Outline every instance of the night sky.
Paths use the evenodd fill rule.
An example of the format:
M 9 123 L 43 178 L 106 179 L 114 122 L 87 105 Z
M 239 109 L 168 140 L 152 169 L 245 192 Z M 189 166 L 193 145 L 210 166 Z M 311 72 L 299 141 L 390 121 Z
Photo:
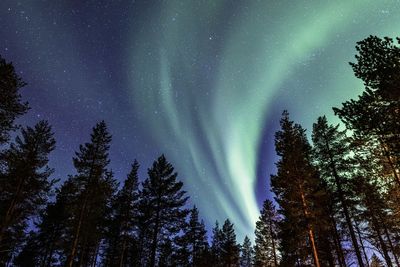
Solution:
M 330 108 L 357 96 L 362 90 L 362 84 L 354 78 L 348 62 L 354 60 L 355 43 L 370 35 L 400 37 L 400 3 L 396 1 L 216 1 L 134 1 L 32 0 L 28 1 L 0 0 L 0 54 L 8 61 L 12 61 L 20 75 L 28 84 L 23 91 L 23 97 L 33 109 L 18 122 L 24 125 L 32 125 L 40 119 L 50 120 L 56 135 L 57 147 L 51 158 L 51 164 L 56 170 L 54 175 L 62 180 L 73 173 L 72 157 L 79 144 L 88 141 L 90 132 L 95 123 L 103 119 L 107 122 L 113 137 L 111 152 L 111 167 L 119 180 L 124 179 L 135 157 L 141 164 L 142 180 L 153 160 L 163 152 L 175 167 L 191 198 L 190 204 L 196 204 L 209 228 L 216 220 L 223 221 L 227 216 L 234 222 L 238 236 L 252 235 L 259 208 L 264 198 L 271 197 L 268 186 L 269 175 L 275 171 L 274 164 L 276 159 L 272 140 L 283 109 L 288 109 L 293 119 L 309 130 L 318 116 L 325 114 L 331 122 L 338 122 Z

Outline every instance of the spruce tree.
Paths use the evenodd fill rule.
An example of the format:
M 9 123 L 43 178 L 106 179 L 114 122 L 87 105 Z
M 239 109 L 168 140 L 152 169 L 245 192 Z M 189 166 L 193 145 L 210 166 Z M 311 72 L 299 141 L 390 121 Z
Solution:
M 36 215 L 45 203 L 52 186 L 55 181 L 49 179 L 53 170 L 48 166 L 49 154 L 55 147 L 55 140 L 50 125 L 45 121 L 41 121 L 33 127 L 22 128 L 21 135 L 16 137 L 15 142 L 11 144 L 9 149 L 4 152 L 2 156 L 5 163 L 4 170 L 1 174 L 0 215 L 0 263 L 5 263 L 7 259 L 21 240 L 27 225 L 27 221 L 32 215 Z
M 230 267 L 238 266 L 239 262 L 239 252 L 240 254 L 239 246 L 237 243 L 236 239 L 236 235 L 234 230 L 234 226 L 230 221 L 229 219 L 226 219 L 222 227 L 221 234 L 221 258 L 223 265 L 223 266 Z
M 0 56 L 0 120 L 0 146 L 9 140 L 9 132 L 17 128 L 14 123 L 15 119 L 22 115 L 26 113 L 29 108 L 27 102 L 22 102 L 21 98 L 20 89 L 26 85 L 26 84 L 17 74 L 12 63 L 7 63 L 5 59 Z
M 253 255 L 253 251 L 252 247 L 251 242 L 247 235 L 246 235 L 244 239 L 243 243 L 240 247 L 240 267 L 251 267 L 252 265 Z
M 184 224 L 186 216 L 189 212 L 184 207 L 188 198 L 185 191 L 182 189 L 183 183 L 177 180 L 177 174 L 172 166 L 166 159 L 163 154 L 156 160 L 148 171 L 148 178 L 142 183 L 141 200 L 141 210 L 147 210 L 145 222 L 149 230 L 148 243 L 149 261 L 146 265 L 153 267 L 157 265 L 159 260 L 157 256 L 160 249 L 160 244 L 163 244 L 168 239 L 174 237 L 180 230 Z
M 265 199 L 262 210 L 258 220 L 256 223 L 255 237 L 254 260 L 254 266 L 258 267 L 267 266 L 278 266 L 278 259 L 277 255 L 278 245 L 277 241 L 278 231 L 278 227 L 279 217 L 271 200 Z

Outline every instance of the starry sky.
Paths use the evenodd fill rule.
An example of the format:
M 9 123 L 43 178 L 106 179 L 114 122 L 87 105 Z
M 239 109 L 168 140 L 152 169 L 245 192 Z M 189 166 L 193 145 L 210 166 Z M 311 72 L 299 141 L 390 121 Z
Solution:
M 238 236 L 241 240 L 245 234 L 252 235 L 261 204 L 265 198 L 271 197 L 268 185 L 269 175 L 275 171 L 273 139 L 283 109 L 288 109 L 293 119 L 309 130 L 318 116 L 325 114 L 331 122 L 336 123 L 331 107 L 357 96 L 362 90 L 362 84 L 354 78 L 348 62 L 354 59 L 355 43 L 370 35 L 400 37 L 400 1 L 276 1 L 186 0 L 155 1 L 1 0 L 0 5 L 0 55 L 13 63 L 20 75 L 28 84 L 23 91 L 23 98 L 29 101 L 32 108 L 18 123 L 32 125 L 40 119 L 47 119 L 53 125 L 57 140 L 57 148 L 51 157 L 51 164 L 56 170 L 54 175 L 62 180 L 73 172 L 72 157 L 79 144 L 87 141 L 93 124 L 104 118 L 113 136 L 111 152 L 111 167 L 119 180 L 124 179 L 135 157 L 141 164 L 141 177 L 145 178 L 147 169 L 155 158 L 163 152 L 175 167 L 191 198 L 190 203 L 197 205 L 209 229 L 216 220 L 222 221 L 228 217 L 234 222 Z

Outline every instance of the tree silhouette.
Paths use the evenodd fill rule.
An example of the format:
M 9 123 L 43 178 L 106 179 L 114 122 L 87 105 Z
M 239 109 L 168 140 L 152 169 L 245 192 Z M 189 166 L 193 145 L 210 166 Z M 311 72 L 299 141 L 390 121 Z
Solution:
M 137 250 L 137 231 L 138 209 L 137 205 L 139 200 L 138 181 L 138 175 L 139 163 L 135 160 L 121 190 L 117 194 L 112 201 L 111 205 L 111 209 L 108 215 L 110 220 L 107 222 L 106 236 L 104 243 L 105 256 L 103 260 L 104 265 L 109 266 L 118 266 L 120 267 L 130 265 L 127 263 L 137 262 L 138 253 L 132 253 Z
M 324 116 L 318 118 L 317 123 L 314 123 L 312 137 L 313 142 L 314 158 L 320 174 L 331 187 L 335 194 L 336 198 L 339 202 L 341 212 L 344 216 L 346 223 L 357 258 L 359 266 L 364 266 L 361 255 L 361 253 L 353 225 L 353 219 L 351 218 L 350 205 L 349 201 L 352 194 L 350 190 L 349 182 L 351 170 L 352 167 L 349 159 L 349 155 L 351 151 L 349 138 L 346 135 L 345 131 L 338 131 L 339 125 L 334 126 L 328 125 L 326 117 Z
M 69 226 L 65 229 L 67 238 L 67 245 L 65 253 L 67 256 L 65 265 L 70 267 L 76 264 L 88 265 L 86 264 L 96 263 L 99 250 L 100 242 L 103 236 L 105 225 L 105 217 L 108 203 L 116 188 L 116 183 L 111 172 L 106 168 L 109 163 L 108 155 L 109 145 L 111 141 L 111 136 L 108 132 L 105 122 L 103 121 L 94 126 L 91 136 L 91 142 L 80 146 L 79 150 L 73 160 L 78 175 L 70 176 L 67 181 L 66 185 L 72 184 L 75 190 L 70 192 L 68 209 L 69 219 Z
M 250 239 L 246 236 L 245 237 L 243 243 L 240 248 L 240 266 L 243 267 L 251 267 L 252 265 L 253 255 L 253 251 Z
M 154 162 L 152 167 L 148 171 L 148 178 L 143 182 L 141 194 L 141 207 L 152 212 L 147 214 L 146 223 L 150 230 L 149 241 L 149 248 L 150 256 L 148 266 L 157 266 L 157 253 L 160 248 L 160 244 L 162 244 L 179 232 L 185 222 L 186 215 L 189 214 L 187 210 L 183 208 L 188 198 L 185 196 L 186 192 L 182 189 L 183 183 L 177 180 L 177 174 L 172 166 L 166 159 L 163 154 Z
M 229 219 L 226 219 L 222 227 L 221 234 L 221 257 L 223 264 L 223 266 L 230 267 L 237 266 L 239 262 L 239 245 L 237 244 L 235 231 L 234 230 L 234 226 L 230 221 Z
M 11 144 L 9 149 L 4 152 L 2 156 L 5 162 L 4 166 L 4 170 L 1 174 L 0 215 L 0 262 L 5 263 L 11 253 L 20 242 L 26 228 L 29 217 L 38 213 L 41 208 L 46 204 L 47 198 L 53 184 L 55 180 L 48 180 L 53 170 L 48 165 L 48 158 L 49 154 L 55 147 L 55 142 L 50 125 L 45 121 L 41 121 L 33 127 L 22 128 L 21 135 L 16 137 L 15 142 Z
M 222 232 L 218 221 L 216 221 L 214 226 L 212 230 L 211 252 L 211 266 L 222 266 Z
M 323 196 L 324 192 L 320 190 L 320 183 L 318 174 L 311 163 L 311 148 L 305 135 L 305 132 L 300 125 L 296 124 L 289 120 L 289 114 L 284 110 L 280 123 L 281 129 L 275 135 L 275 145 L 277 154 L 280 158 L 277 164 L 278 171 L 276 175 L 271 175 L 271 187 L 276 196 L 276 200 L 280 207 L 279 212 L 282 214 L 283 218 L 280 224 L 281 229 L 280 233 L 282 258 L 286 261 L 283 264 L 291 265 L 298 260 L 303 261 L 307 261 L 307 250 L 304 244 L 309 244 L 315 265 L 320 266 L 319 252 L 316 242 L 316 236 L 315 227 L 318 221 L 322 219 L 317 217 L 321 212 L 318 206 L 317 199 Z
M 277 255 L 278 245 L 277 239 L 278 233 L 278 224 L 279 220 L 278 215 L 272 202 L 268 199 L 264 201 L 262 210 L 258 220 L 256 223 L 255 238 L 254 266 L 278 266 L 278 259 Z
M 21 98 L 20 89 L 26 85 L 26 84 L 17 74 L 12 63 L 8 63 L 0 56 L 0 123 L 0 145 L 2 145 L 9 140 L 9 132 L 17 128 L 14 123 L 15 119 L 22 115 L 26 113 L 29 107 L 27 102 L 22 102 Z

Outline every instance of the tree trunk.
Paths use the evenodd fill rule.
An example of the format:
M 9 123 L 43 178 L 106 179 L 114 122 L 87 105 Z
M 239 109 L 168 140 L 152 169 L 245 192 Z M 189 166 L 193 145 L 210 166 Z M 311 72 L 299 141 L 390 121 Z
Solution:
M 99 252 L 100 243 L 98 241 L 95 249 L 95 252 L 92 259 L 91 266 L 93 267 L 97 266 L 97 259 Z
M 388 267 L 393 267 L 390 256 L 389 255 L 387 249 L 387 247 L 383 240 L 379 229 L 378 222 L 375 217 L 376 216 L 372 216 L 371 220 L 372 218 L 373 227 L 375 231 L 379 242 L 383 253 L 383 255 Z
M 84 214 L 85 209 L 86 211 L 87 199 L 87 195 L 83 204 L 82 210 L 81 208 L 78 222 L 74 236 L 71 250 L 67 260 L 67 265 L 68 267 L 72 267 L 73 266 L 73 262 L 76 254 L 78 243 L 80 236 L 81 227 L 83 222 Z
M 95 156 L 92 160 L 91 165 L 89 171 L 87 186 L 85 189 L 86 197 L 85 195 L 84 202 L 82 208 L 80 212 L 78 224 L 74 237 L 72 246 L 70 254 L 68 257 L 67 264 L 68 267 L 72 267 L 73 265 L 73 261 L 75 257 L 78 243 L 80 235 L 80 232 L 83 221 L 85 210 L 86 212 L 87 205 L 88 199 L 89 201 L 90 185 L 93 177 L 93 170 L 95 162 L 97 159 Z M 98 150 L 98 146 L 96 146 L 94 155 L 97 155 Z
M 318 258 L 318 253 L 315 241 L 314 234 L 312 226 L 308 223 L 307 223 L 309 239 L 310 239 L 311 245 L 314 261 L 316 267 L 320 267 L 319 256 Z M 308 208 L 303 190 L 301 184 L 300 186 L 300 192 L 303 206 L 303 210 L 306 220 L 308 220 L 309 214 Z
M 278 265 L 276 253 L 275 241 L 272 226 L 272 222 L 273 221 L 269 220 L 270 233 L 272 245 L 274 261 L 274 267 L 277 267 Z
M 397 266 L 400 266 L 399 260 L 396 254 L 394 246 L 391 240 L 391 238 L 388 230 L 386 226 L 386 224 L 382 223 L 384 231 L 384 232 L 389 243 L 390 248 L 395 261 Z M 382 219 L 381 220 L 382 222 Z
M 1 223 L 0 230 L 0 245 L 2 244 L 2 240 L 5 232 L 9 225 L 11 221 L 14 210 L 17 203 L 17 198 L 18 200 L 19 196 L 21 193 L 23 186 L 24 179 L 22 178 L 20 178 L 18 184 L 17 189 L 13 198 Z
M 155 267 L 156 257 L 156 253 L 158 240 L 159 216 L 159 211 L 157 211 L 156 219 L 153 236 L 152 241 L 151 257 L 150 262 L 150 267 Z
M 50 246 L 49 251 L 45 257 L 44 262 L 43 260 L 43 265 L 41 266 L 45 267 L 49 267 L 51 266 L 51 262 L 54 251 L 55 241 L 54 233 L 52 236 L 52 240 Z
M 361 249 L 363 253 L 364 258 L 367 265 L 368 267 L 369 263 L 369 259 L 368 259 L 366 251 L 364 246 L 363 241 L 361 234 L 361 232 L 357 224 L 356 223 L 355 227 L 358 237 L 360 243 Z
M 123 265 L 124 260 L 124 256 L 126 248 L 126 238 L 124 238 L 123 242 L 120 256 L 119 267 L 122 267 Z
M 336 224 L 336 223 L 333 217 L 331 217 L 331 224 L 332 224 L 334 240 L 336 252 L 338 257 L 338 262 L 340 267 L 346 267 L 346 264 L 343 251 L 341 244 L 340 236 L 337 229 Z

